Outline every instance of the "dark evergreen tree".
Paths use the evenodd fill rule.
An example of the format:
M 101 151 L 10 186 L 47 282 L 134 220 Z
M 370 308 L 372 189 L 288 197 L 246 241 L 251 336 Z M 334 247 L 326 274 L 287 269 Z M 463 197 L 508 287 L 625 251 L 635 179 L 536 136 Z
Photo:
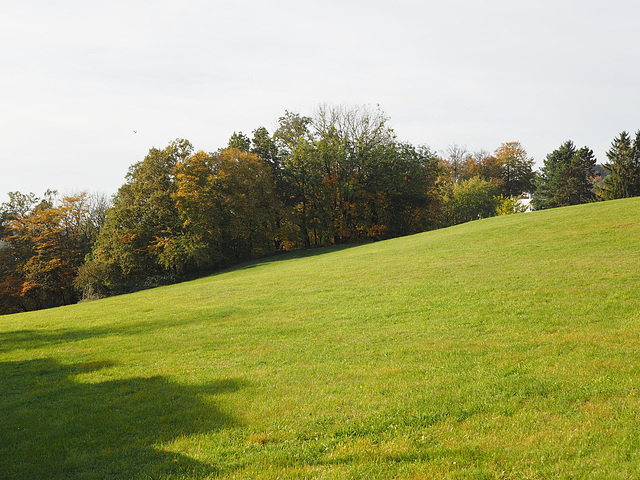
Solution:
M 636 132 L 636 137 L 633 141 L 627 132 L 623 131 L 619 136 L 615 138 L 607 154 L 609 162 L 604 164 L 604 168 L 608 174 L 604 180 L 604 186 L 599 190 L 599 195 L 606 200 L 640 196 L 640 131 Z
M 586 147 L 577 150 L 572 141 L 566 141 L 559 148 L 548 154 L 536 182 L 538 198 L 534 199 L 534 205 L 536 209 L 550 208 L 587 203 L 595 198 L 593 183 L 596 161 L 592 150 Z

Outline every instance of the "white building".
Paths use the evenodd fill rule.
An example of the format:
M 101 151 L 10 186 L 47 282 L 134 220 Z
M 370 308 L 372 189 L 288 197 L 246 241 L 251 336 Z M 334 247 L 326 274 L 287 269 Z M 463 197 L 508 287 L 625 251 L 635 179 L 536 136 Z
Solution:
M 518 201 L 520 204 L 527 207 L 525 211 L 528 212 L 533 211 L 533 207 L 532 202 L 534 195 L 533 193 L 524 193 L 519 197 Z

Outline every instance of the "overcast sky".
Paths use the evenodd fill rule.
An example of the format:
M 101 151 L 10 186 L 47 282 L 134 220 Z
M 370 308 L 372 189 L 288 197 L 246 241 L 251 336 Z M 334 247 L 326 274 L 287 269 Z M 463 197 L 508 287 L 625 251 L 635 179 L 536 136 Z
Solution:
M 176 138 L 187 138 L 197 150 L 213 151 L 224 146 L 234 131 L 250 132 L 262 125 L 272 132 L 285 109 L 309 116 L 320 103 L 380 106 L 400 139 L 441 151 L 453 144 L 492 151 L 506 141 L 519 141 L 540 167 L 545 156 L 566 140 L 592 148 L 601 164 L 613 138 L 623 131 L 640 130 L 640 3 L 635 0 L 526 0 L 366 1 L 344 0 L 313 2 L 281 0 L 262 1 L 134 0 L 20 0 L 0 5 L 0 202 L 9 191 L 43 193 L 48 187 L 66 194 L 83 190 L 113 194 L 122 184 L 129 166 L 143 159 L 150 147 L 162 148 Z

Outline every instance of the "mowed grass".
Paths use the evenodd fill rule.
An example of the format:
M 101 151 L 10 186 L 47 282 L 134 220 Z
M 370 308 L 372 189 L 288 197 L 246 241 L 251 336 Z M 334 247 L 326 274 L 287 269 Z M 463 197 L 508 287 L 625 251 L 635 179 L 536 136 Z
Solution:
M 284 255 L 184 284 L 52 310 L 0 317 L 0 478 L 15 479 L 171 479 L 186 478 L 461 479 L 638 478 L 640 466 L 640 199 L 629 199 L 484 220 L 437 231 L 368 245 Z

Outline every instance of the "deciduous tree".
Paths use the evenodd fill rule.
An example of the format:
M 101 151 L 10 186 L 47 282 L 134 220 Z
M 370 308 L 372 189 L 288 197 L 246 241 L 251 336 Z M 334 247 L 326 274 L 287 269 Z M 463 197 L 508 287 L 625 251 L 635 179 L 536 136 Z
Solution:
M 29 310 L 67 304 L 76 301 L 76 296 L 73 281 L 91 246 L 97 226 L 91 222 L 92 212 L 88 194 L 84 193 L 62 197 L 58 202 L 51 191 L 43 201 L 33 195 L 24 195 L 14 192 L 3 209 L 3 244 L 0 250 L 0 266 L 3 276 L 0 286 L 0 295 L 3 301 L 0 309 L 2 313 L 19 310 Z
M 477 176 L 467 180 L 462 180 L 452 185 L 443 185 L 443 189 L 442 193 L 443 199 L 441 225 L 446 226 L 458 224 L 474 220 L 491 217 L 496 215 L 496 210 L 499 203 L 498 195 L 499 191 L 499 186 Z
M 248 136 L 241 132 L 238 133 L 234 132 L 230 139 L 228 143 L 228 148 L 234 148 L 238 149 L 242 151 L 249 152 L 251 148 L 251 141 Z
M 234 261 L 263 256 L 274 251 L 275 247 L 274 240 L 277 234 L 276 219 L 277 215 L 276 208 L 277 201 L 272 171 L 268 164 L 256 155 L 236 149 L 229 148 L 216 153 L 217 169 L 217 179 L 223 215 L 223 237 L 229 242 L 230 254 Z
M 519 142 L 508 142 L 503 144 L 494 151 L 494 156 L 500 169 L 499 175 L 501 194 L 505 196 L 516 197 L 524 193 L 532 192 L 535 188 L 533 166 L 534 160 L 528 156 L 526 151 Z
M 455 144 L 448 147 L 445 153 L 444 160 L 451 174 L 451 180 L 453 184 L 461 180 L 465 171 L 469 167 L 468 162 L 469 164 L 470 155 L 466 147 Z
M 312 237 L 311 233 L 314 216 L 312 210 L 316 191 L 321 182 L 318 171 L 312 164 L 313 137 L 310 130 L 311 118 L 287 111 L 279 120 L 279 126 L 273 135 L 282 160 L 282 192 L 290 214 L 283 229 L 287 238 L 282 239 L 285 244 L 293 246 L 310 247 Z
M 130 288 L 151 277 L 166 275 L 174 271 L 166 262 L 165 248 L 170 244 L 169 239 L 182 233 L 182 222 L 174 200 L 176 189 L 175 175 L 178 162 L 183 161 L 191 155 L 193 148 L 187 140 L 176 140 L 163 150 L 152 148 L 144 160 L 132 166 L 127 175 L 126 182 L 114 197 L 114 206 L 108 211 L 107 219 L 94 248 L 94 260 L 106 264 L 112 276 L 110 283 L 113 288 Z

